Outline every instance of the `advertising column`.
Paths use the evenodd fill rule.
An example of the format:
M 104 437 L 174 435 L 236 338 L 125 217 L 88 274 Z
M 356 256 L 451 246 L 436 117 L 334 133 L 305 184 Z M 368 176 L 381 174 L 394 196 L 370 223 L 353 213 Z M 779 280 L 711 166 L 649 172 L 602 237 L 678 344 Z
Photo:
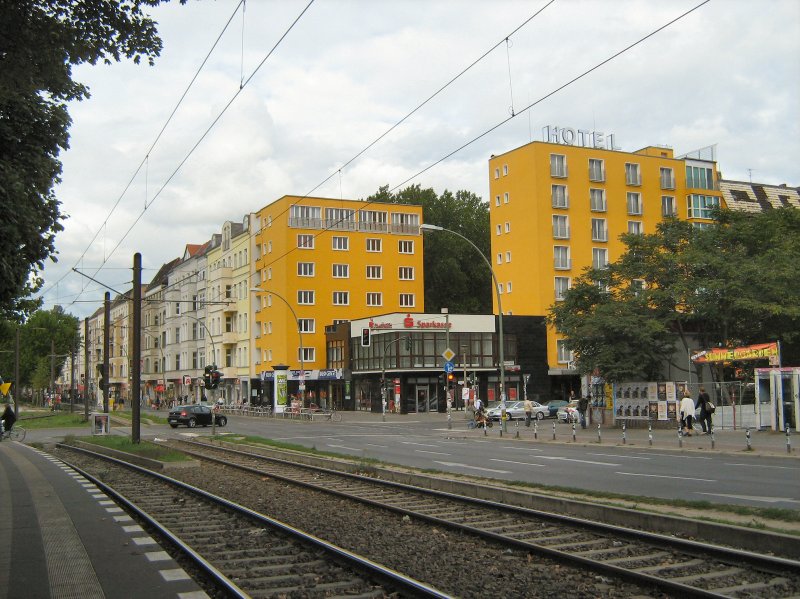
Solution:
M 274 372 L 275 376 L 274 381 L 274 398 L 273 413 L 277 414 L 285 412 L 287 407 L 287 388 L 288 366 L 284 365 L 274 365 Z

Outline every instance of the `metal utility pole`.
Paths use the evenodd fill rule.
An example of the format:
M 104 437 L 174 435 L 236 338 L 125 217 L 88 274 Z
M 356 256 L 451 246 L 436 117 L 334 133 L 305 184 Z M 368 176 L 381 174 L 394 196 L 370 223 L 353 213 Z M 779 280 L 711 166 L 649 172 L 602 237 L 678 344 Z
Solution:
M 18 398 L 21 391 L 19 367 L 20 357 L 20 328 L 18 324 L 16 331 L 15 355 L 16 357 L 15 363 L 14 394 L 13 393 L 14 401 L 14 408 L 15 416 L 19 417 Z
M 51 338 L 51 352 L 50 356 L 51 360 L 50 369 L 50 401 L 52 406 L 55 406 L 55 351 L 55 343 L 53 338 Z
M 141 253 L 135 253 L 133 267 L 133 305 L 132 324 L 133 330 L 132 349 L 131 380 L 132 396 L 131 400 L 132 408 L 132 442 L 136 444 L 140 443 L 140 418 L 141 354 L 141 308 L 142 304 L 141 289 Z
M 106 415 L 109 411 L 109 362 L 110 340 L 110 292 L 106 292 L 104 303 L 104 321 L 103 364 L 103 378 L 104 382 L 103 389 L 103 410 Z
M 89 358 L 90 354 L 89 341 L 89 320 L 87 316 L 84 320 L 84 389 L 83 393 L 84 407 L 84 416 L 86 421 L 88 421 L 89 413 L 89 401 L 90 397 L 89 392 Z

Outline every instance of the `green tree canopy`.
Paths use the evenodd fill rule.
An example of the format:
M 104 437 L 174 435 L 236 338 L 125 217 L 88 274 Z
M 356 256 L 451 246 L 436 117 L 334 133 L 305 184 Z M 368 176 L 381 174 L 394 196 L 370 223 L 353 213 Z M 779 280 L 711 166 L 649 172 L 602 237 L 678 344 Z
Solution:
M 56 260 L 55 237 L 63 228 L 64 215 L 53 191 L 61 176 L 60 152 L 68 148 L 70 119 L 66 102 L 88 98 L 88 88 L 72 79 L 72 67 L 79 64 L 118 61 L 124 57 L 139 62 L 144 56 L 151 65 L 162 49 L 154 22 L 141 11 L 143 7 L 159 5 L 162 0 L 85 1 L 81 0 L 0 0 L 0 166 L 0 204 L 5 209 L 0 224 L 0 316 L 16 315 L 16 319 L 35 310 L 41 303 L 29 298 L 44 285 L 39 273 L 47 259 Z
M 425 281 L 424 311 L 437 312 L 446 307 L 451 313 L 482 314 L 492 313 L 492 288 L 491 274 L 482 258 L 476 255 L 475 249 L 455 235 L 441 232 L 425 235 L 424 271 Z M 413 185 L 391 194 L 386 186 L 381 187 L 377 193 L 368 197 L 367 201 L 420 205 L 423 209 L 423 222 L 443 227 L 461 234 L 477 246 L 486 258 L 490 259 L 491 252 L 488 205 L 472 192 L 462 190 L 455 193 L 445 190 L 439 196 L 432 188 L 422 189 L 420 185 Z
M 692 337 L 703 347 L 732 346 L 778 340 L 782 343 L 784 362 L 800 360 L 800 210 L 788 208 L 755 214 L 719 210 L 714 224 L 705 229 L 695 228 L 688 222 L 671 219 L 659 224 L 655 233 L 643 235 L 627 234 L 620 236 L 628 248 L 621 258 L 604 269 L 588 269 L 550 312 L 550 321 L 567 340 L 581 372 L 591 372 L 597 367 L 608 381 L 656 378 L 663 363 L 670 360 L 678 345 L 689 351 Z

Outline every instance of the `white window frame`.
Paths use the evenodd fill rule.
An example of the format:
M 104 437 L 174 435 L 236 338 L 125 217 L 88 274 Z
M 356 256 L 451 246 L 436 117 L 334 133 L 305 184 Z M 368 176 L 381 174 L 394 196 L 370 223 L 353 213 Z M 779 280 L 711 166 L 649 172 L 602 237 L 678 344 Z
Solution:
M 315 333 L 315 318 L 299 318 L 298 321 L 298 328 L 301 333 L 307 334 Z
M 366 265 L 366 278 L 372 280 L 378 280 L 382 279 L 382 265 Z
M 570 246 L 555 245 L 553 249 L 554 270 L 567 270 L 571 269 Z
M 398 253 L 403 254 L 410 255 L 414 254 L 414 240 L 399 240 L 398 245 Z
M 667 195 L 661 197 L 662 209 L 662 217 L 677 217 L 678 212 L 677 209 L 677 205 L 675 196 L 665 196 Z
M 315 241 L 314 235 L 308 234 L 297 234 L 297 249 L 314 249 Z M 272 252 L 271 245 L 271 241 L 269 242 L 270 246 L 269 251 Z
M 590 188 L 590 210 L 593 212 L 606 212 L 607 210 L 606 194 L 605 189 L 597 188 Z M 599 206 L 597 200 L 599 197 Z
M 345 278 L 349 278 L 349 264 L 335 263 L 332 266 L 332 277 L 339 279 Z
M 573 351 L 568 349 L 567 340 L 563 339 L 558 339 L 556 343 L 557 345 L 557 362 L 560 364 L 570 364 L 574 359 L 574 355 Z
M 411 293 L 401 293 L 399 297 L 400 308 L 411 308 L 415 307 L 415 294 Z
M 626 192 L 626 203 L 628 215 L 641 216 L 643 213 L 643 205 L 642 194 L 638 192 Z
M 628 221 L 628 234 L 634 234 L 641 235 L 644 233 L 643 222 L 641 221 Z
M 510 233 L 511 227 L 510 222 L 506 221 L 505 224 L 505 233 Z
M 565 178 L 568 176 L 567 157 L 566 155 L 556 154 L 550 154 L 550 171 L 551 177 L 561 178 Z
M 382 252 L 382 238 L 366 238 L 366 251 L 373 253 L 378 253 Z
M 508 204 L 509 202 L 509 194 L 510 193 L 506 192 L 504 194 L 504 204 Z
M 332 304 L 335 306 L 346 306 L 350 305 L 349 300 L 349 291 L 334 291 L 332 297 Z
M 625 163 L 625 172 L 626 184 L 630 186 L 641 186 L 642 182 L 641 171 L 639 163 Z
M 297 277 L 315 277 L 315 263 L 311 262 L 297 262 Z
M 383 305 L 382 300 L 382 292 L 366 292 L 366 305 L 370 307 L 379 307 Z
M 507 176 L 509 171 L 508 166 L 509 165 L 505 164 L 503 166 L 503 176 Z
M 297 290 L 297 301 L 298 305 L 315 305 L 315 290 Z
M 660 167 L 660 179 L 661 189 L 672 190 L 670 189 L 675 189 L 675 182 L 674 171 L 672 168 L 664 167 Z
M 607 248 L 592 248 L 592 267 L 595 269 L 604 269 L 608 267 L 608 252 Z
M 570 239 L 569 220 L 568 215 L 553 215 L 552 219 L 553 237 L 556 239 Z M 564 226 L 561 226 L 562 222 Z
M 332 249 L 335 251 L 349 251 L 349 237 L 345 236 L 332 236 Z
M 604 218 L 591 218 L 592 236 L 592 241 L 608 242 L 608 235 L 607 220 Z
M 398 274 L 399 280 L 407 281 L 411 281 L 415 280 L 415 276 L 414 267 L 406 266 L 400 266 L 398 270 Z
M 315 347 L 311 346 L 305 346 L 305 344 L 302 348 L 298 347 L 298 361 L 302 360 L 303 363 L 307 364 L 315 362 Z
M 595 182 L 605 182 L 605 169 L 604 160 L 602 159 L 589 158 L 589 180 Z M 594 172 L 592 167 L 594 163 L 599 164 L 599 174 Z
M 554 279 L 554 287 L 555 297 L 556 301 L 563 301 L 565 291 L 571 288 L 571 277 L 557 276 Z
M 568 189 L 566 185 L 560 184 L 553 184 L 551 187 L 551 200 L 553 208 L 563 209 L 567 209 L 569 206 Z

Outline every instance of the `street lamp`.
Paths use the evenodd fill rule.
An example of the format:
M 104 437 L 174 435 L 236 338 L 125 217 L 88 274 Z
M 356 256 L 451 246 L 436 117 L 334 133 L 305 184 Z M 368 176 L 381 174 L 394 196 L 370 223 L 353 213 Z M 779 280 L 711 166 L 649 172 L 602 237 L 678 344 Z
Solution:
M 499 314 L 498 319 L 499 333 L 498 337 L 499 345 L 500 377 L 500 388 L 501 416 L 505 411 L 505 371 L 503 325 L 503 314 L 498 282 L 490 262 L 480 249 L 468 238 L 457 232 L 440 226 L 429 224 L 421 224 L 419 227 L 422 232 L 438 231 L 445 231 L 454 234 L 467 242 L 475 249 L 485 262 L 492 276 Z M 504 428 L 506 420 L 501 417 Z
M 293 316 L 296 322 L 299 339 L 299 345 L 300 353 L 299 357 L 300 367 L 300 374 L 299 387 L 304 399 L 305 395 L 305 371 L 304 358 L 303 333 L 301 328 L 299 319 L 295 311 L 289 302 L 283 297 L 276 292 L 258 287 L 251 287 L 248 291 L 256 293 L 267 293 L 275 296 L 286 304 Z

